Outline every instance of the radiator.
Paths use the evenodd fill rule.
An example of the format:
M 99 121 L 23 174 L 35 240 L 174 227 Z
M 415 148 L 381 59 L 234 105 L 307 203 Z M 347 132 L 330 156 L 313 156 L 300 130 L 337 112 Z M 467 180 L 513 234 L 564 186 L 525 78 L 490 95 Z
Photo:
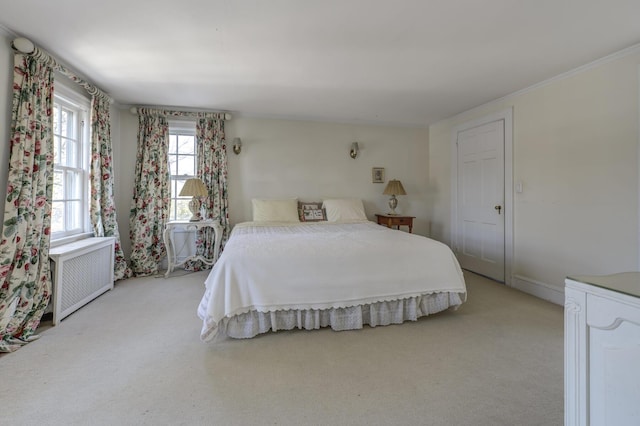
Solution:
M 53 325 L 57 325 L 63 319 L 108 290 L 114 289 L 114 249 L 115 239 L 111 237 L 94 237 L 55 247 L 50 249 L 49 256 L 51 260 L 53 289 L 52 299 L 53 313 Z

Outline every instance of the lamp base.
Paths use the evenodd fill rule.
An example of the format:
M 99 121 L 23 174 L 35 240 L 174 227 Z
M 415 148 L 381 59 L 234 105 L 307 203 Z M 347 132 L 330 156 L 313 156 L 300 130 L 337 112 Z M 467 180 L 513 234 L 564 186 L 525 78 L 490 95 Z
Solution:
M 392 195 L 389 201 L 389 206 L 391 210 L 388 214 L 389 215 L 398 215 L 398 213 L 396 213 L 395 208 L 397 207 L 398 201 L 394 194 Z
M 199 199 L 198 198 L 194 196 L 188 205 L 189 209 L 192 214 L 192 217 L 188 220 L 192 222 L 198 221 L 201 221 L 202 219 L 200 212 L 201 203 Z

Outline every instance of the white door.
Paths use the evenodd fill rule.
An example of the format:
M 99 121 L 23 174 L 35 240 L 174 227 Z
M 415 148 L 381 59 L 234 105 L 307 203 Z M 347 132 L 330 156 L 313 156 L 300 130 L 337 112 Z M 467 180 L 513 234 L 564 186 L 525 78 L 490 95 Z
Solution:
M 501 119 L 457 132 L 457 239 L 455 247 L 462 267 L 469 270 L 501 282 L 505 280 L 505 167 L 504 163 L 505 135 L 505 120 Z

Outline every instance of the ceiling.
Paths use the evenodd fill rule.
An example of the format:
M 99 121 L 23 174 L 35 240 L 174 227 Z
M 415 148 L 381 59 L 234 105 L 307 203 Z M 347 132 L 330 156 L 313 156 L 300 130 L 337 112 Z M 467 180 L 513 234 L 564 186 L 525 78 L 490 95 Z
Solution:
M 135 0 L 88 1 L 84 0 L 13 0 L 0 5 L 0 24 L 15 35 L 27 37 L 79 74 L 104 90 L 122 105 L 150 105 L 230 111 L 241 116 L 298 119 L 422 127 L 542 81 L 640 42 L 640 0 L 416 0 L 412 1 L 350 0 L 305 1 L 301 0 Z

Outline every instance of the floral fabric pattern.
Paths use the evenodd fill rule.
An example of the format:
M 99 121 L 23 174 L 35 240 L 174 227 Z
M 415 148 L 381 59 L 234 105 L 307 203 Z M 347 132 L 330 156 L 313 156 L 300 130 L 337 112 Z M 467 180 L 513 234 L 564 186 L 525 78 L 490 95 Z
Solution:
M 168 155 L 169 139 L 169 128 L 166 116 L 157 111 L 149 109 L 139 109 L 139 129 L 134 191 L 132 205 L 130 212 L 130 236 L 132 245 L 131 262 L 131 268 L 135 276 L 153 275 L 158 272 L 160 262 L 166 251 L 163 239 L 163 232 L 169 216 L 170 194 L 170 184 Z
M 91 222 L 96 236 L 115 237 L 114 270 L 114 279 L 118 280 L 129 277 L 133 274 L 128 266 L 122 250 L 116 217 L 116 212 L 113 191 L 112 149 L 110 125 L 110 103 L 108 98 L 101 96 L 92 96 L 92 114 L 91 121 L 92 125 L 91 148 L 90 180 L 91 184 L 90 211 Z
M 53 69 L 37 57 L 15 54 L 14 62 L 13 99 L 10 154 L 4 220 L 0 242 L 0 352 L 11 352 L 39 336 L 34 335 L 51 295 L 51 285 L 49 261 L 49 252 L 52 190 L 53 186 L 53 155 L 54 151 L 52 131 L 53 85 Z
M 203 204 L 205 208 L 205 217 L 218 220 L 223 228 L 222 247 L 227 240 L 230 229 L 228 218 L 227 169 L 226 149 L 223 117 L 202 117 L 196 123 L 197 163 L 197 174 L 208 189 L 209 194 Z M 208 259 L 213 258 L 214 248 L 213 244 L 215 240 L 212 228 L 202 228 L 198 233 L 196 241 L 196 252 Z M 188 261 L 185 265 L 185 270 L 196 271 L 211 267 L 200 261 Z

